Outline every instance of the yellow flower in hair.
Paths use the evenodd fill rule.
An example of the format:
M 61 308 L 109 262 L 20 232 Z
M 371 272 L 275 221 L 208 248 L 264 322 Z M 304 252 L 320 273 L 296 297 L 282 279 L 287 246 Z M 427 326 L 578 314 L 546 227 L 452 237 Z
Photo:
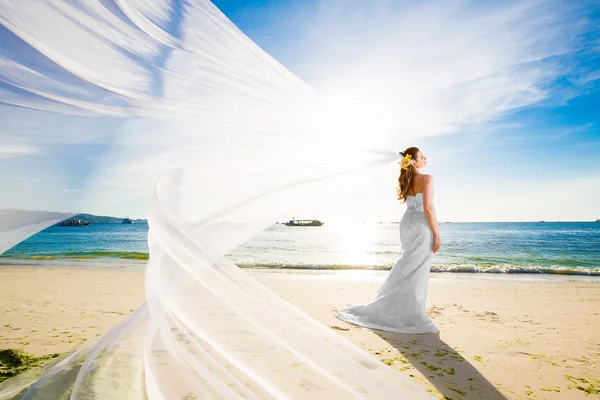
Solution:
M 412 160 L 412 156 L 410 154 L 406 154 L 406 156 L 398 163 L 400 164 L 402 169 L 407 170 L 408 170 L 409 165 L 416 163 L 414 162 L 416 161 Z

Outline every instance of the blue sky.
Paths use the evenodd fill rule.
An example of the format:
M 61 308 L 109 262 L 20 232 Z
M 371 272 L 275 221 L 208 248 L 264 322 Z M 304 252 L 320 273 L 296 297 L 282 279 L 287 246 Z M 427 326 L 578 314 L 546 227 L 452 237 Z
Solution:
M 213 3 L 257 44 L 281 64 L 317 90 L 327 104 L 335 105 L 330 114 L 342 138 L 395 152 L 417 144 L 430 159 L 426 172 L 435 176 L 438 217 L 443 221 L 593 220 L 600 218 L 600 15 L 599 1 L 436 1 L 416 2 L 392 0 L 364 1 L 295 0 L 265 1 L 218 0 Z M 0 105 L 0 115 L 5 129 L 0 132 L 0 168 L 9 172 L 0 183 L 13 189 L 0 199 L 0 207 L 35 207 L 42 201 L 54 210 L 67 211 L 82 203 L 87 188 L 97 183 L 94 178 L 107 177 L 123 131 L 127 140 L 136 136 L 127 131 L 139 110 L 153 110 L 155 97 L 170 103 L 175 95 L 179 107 L 191 98 L 205 102 L 203 79 L 188 83 L 163 74 L 166 69 L 181 78 L 199 60 L 188 60 L 164 42 L 173 38 L 185 42 L 192 29 L 204 30 L 202 16 L 187 22 L 189 2 L 172 0 L 163 13 L 145 10 L 154 25 L 134 24 L 110 1 L 88 4 L 90 16 L 106 7 L 116 16 L 113 35 L 91 35 L 87 26 L 41 3 L 31 10 L 17 3 L 25 29 L 63 50 L 65 59 L 74 61 L 70 68 L 59 67 L 59 62 L 29 45 L 5 28 L 0 26 L 0 56 L 9 65 L 2 72 L 10 76 L 0 84 L 0 100 L 20 106 Z M 386 181 L 352 196 L 353 202 L 339 206 L 338 215 L 355 215 L 357 209 L 369 211 L 359 219 L 397 220 L 401 211 L 394 197 L 395 169 Z M 144 201 L 134 200 L 111 210 L 86 208 L 82 211 L 144 217 Z M 134 146 L 120 154 L 124 169 L 138 154 L 142 163 L 149 162 Z M 80 115 L 79 101 L 93 105 L 102 117 Z M 54 17 L 66 32 L 77 32 L 65 37 L 48 23 Z M 173 36 L 163 39 L 156 26 Z M 121 179 L 120 170 L 114 170 L 113 182 Z M 66 102 L 54 101 L 52 96 L 65 96 Z M 30 90 L 20 90 L 19 85 L 30 85 Z M 36 96 L 34 89 L 51 96 Z M 42 112 L 48 108 L 56 107 L 55 113 Z M 143 130 L 153 130 L 151 122 Z
M 570 41 L 556 44 L 558 55 L 548 54 L 539 59 L 519 64 L 514 68 L 514 77 L 535 68 L 547 66 L 550 73 L 534 84 L 545 92 L 540 99 L 511 107 L 498 113 L 492 112 L 489 119 L 456 124 L 457 128 L 451 132 L 417 137 L 416 142 L 430 158 L 429 172 L 435 176 L 438 189 L 445 203 L 465 202 L 465 197 L 478 198 L 465 203 L 470 205 L 490 203 L 490 208 L 497 207 L 505 195 L 507 202 L 515 202 L 515 194 L 528 204 L 527 212 L 503 208 L 497 213 L 478 213 L 471 216 L 473 220 L 600 219 L 600 192 L 595 188 L 600 182 L 600 8 L 598 2 L 577 2 L 575 6 L 562 2 L 535 2 L 534 7 L 542 13 L 564 13 L 564 19 L 557 18 L 555 27 L 544 27 L 571 37 Z M 305 60 L 307 52 L 319 46 L 311 39 L 310 30 L 319 31 L 318 22 L 330 11 L 319 1 L 240 1 L 216 0 L 215 4 L 244 32 L 276 59 L 309 83 L 319 87 L 319 80 L 311 81 L 312 76 Z M 439 204 L 444 219 L 470 219 L 461 207 L 451 207 Z M 568 197 L 580 207 L 580 213 L 565 212 L 568 202 L 547 201 L 549 196 Z M 420 17 L 420 12 L 405 2 L 396 2 L 399 6 L 396 10 L 401 16 L 404 11 Z M 490 2 L 480 2 L 468 12 L 476 14 L 495 6 Z M 574 31 L 567 27 L 579 27 Z
M 492 123 L 466 127 L 465 132 L 447 137 L 426 140 L 427 145 L 451 146 L 457 148 L 474 146 L 482 151 L 472 151 L 469 157 L 475 162 L 485 164 L 485 160 L 497 168 L 497 159 L 488 157 L 510 158 L 509 169 L 513 165 L 528 168 L 531 173 L 545 175 L 547 164 L 556 157 L 563 157 L 568 154 L 573 158 L 571 166 L 576 169 L 600 169 L 600 7 L 594 7 L 592 2 L 580 2 L 582 9 L 587 5 L 589 9 L 581 14 L 599 27 L 585 34 L 578 50 L 567 56 L 572 71 L 551 84 L 551 95 L 546 99 L 527 107 L 513 110 Z M 298 27 L 317 12 L 319 2 L 313 1 L 275 0 L 266 1 L 214 0 L 214 4 L 246 34 L 287 68 L 310 83 L 310 77 L 303 76 L 302 59 L 305 46 L 302 33 L 311 26 Z M 567 168 L 556 168 L 556 175 L 567 174 Z

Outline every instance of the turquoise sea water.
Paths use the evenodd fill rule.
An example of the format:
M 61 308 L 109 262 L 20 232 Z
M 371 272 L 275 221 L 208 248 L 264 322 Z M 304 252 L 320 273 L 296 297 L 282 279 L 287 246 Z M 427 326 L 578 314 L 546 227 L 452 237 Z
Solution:
M 600 276 L 600 223 L 586 222 L 548 222 L 540 223 L 440 223 L 443 246 L 441 251 L 435 255 L 432 270 L 436 272 L 478 272 L 571 274 Z M 242 267 L 329 269 L 384 269 L 392 267 L 401 254 L 398 223 L 325 224 L 321 227 L 288 227 L 278 223 L 260 233 L 230 253 L 228 257 Z M 84 261 L 97 260 L 114 267 L 119 265 L 119 259 L 125 267 L 127 260 L 143 260 L 147 258 L 147 224 L 96 224 L 82 227 L 50 227 L 16 246 L 0 257 L 4 262 L 35 261 L 44 260 L 58 263 L 68 260 Z

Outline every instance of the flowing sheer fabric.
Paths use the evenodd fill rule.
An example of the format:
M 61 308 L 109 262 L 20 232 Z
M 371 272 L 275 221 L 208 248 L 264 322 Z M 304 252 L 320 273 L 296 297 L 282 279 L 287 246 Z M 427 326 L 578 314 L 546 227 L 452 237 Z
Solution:
M 393 332 L 414 333 L 434 333 L 439 331 L 425 313 L 431 261 L 432 255 L 433 235 L 423 211 L 423 194 L 419 192 L 416 196 L 407 196 L 407 209 L 400 223 L 400 237 L 403 250 L 401 256 L 382 285 L 378 290 L 374 300 L 369 303 L 350 306 L 335 314 L 340 319 L 361 326 Z
M 225 258 L 224 254 L 284 216 L 289 209 L 302 209 L 357 187 L 395 164 L 395 154 L 358 148 L 350 139 L 340 142 L 340 133 L 321 129 L 326 106 L 312 89 L 264 53 L 208 1 L 45 1 L 0 1 L 1 62 L 0 113 L 6 129 L 1 137 L 0 253 L 47 226 L 83 210 L 99 213 L 124 213 L 132 207 L 148 207 L 150 259 L 146 271 L 146 302 L 101 338 L 42 371 L 38 369 L 0 384 L 0 398 L 50 399 L 307 398 L 430 398 L 429 394 L 395 371 L 272 293 Z

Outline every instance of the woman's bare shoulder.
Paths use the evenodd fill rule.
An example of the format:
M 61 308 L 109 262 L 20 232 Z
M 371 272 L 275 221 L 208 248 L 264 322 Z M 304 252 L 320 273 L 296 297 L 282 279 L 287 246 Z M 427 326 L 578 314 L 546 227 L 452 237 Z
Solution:
M 420 191 L 423 192 L 425 191 L 427 187 L 432 187 L 433 185 L 433 177 L 430 175 L 426 174 L 422 174 L 419 178 L 420 178 L 417 184 L 420 188 Z
M 420 174 L 417 178 L 417 180 L 424 183 L 429 183 L 427 182 L 433 181 L 433 177 L 431 175 L 427 174 Z

